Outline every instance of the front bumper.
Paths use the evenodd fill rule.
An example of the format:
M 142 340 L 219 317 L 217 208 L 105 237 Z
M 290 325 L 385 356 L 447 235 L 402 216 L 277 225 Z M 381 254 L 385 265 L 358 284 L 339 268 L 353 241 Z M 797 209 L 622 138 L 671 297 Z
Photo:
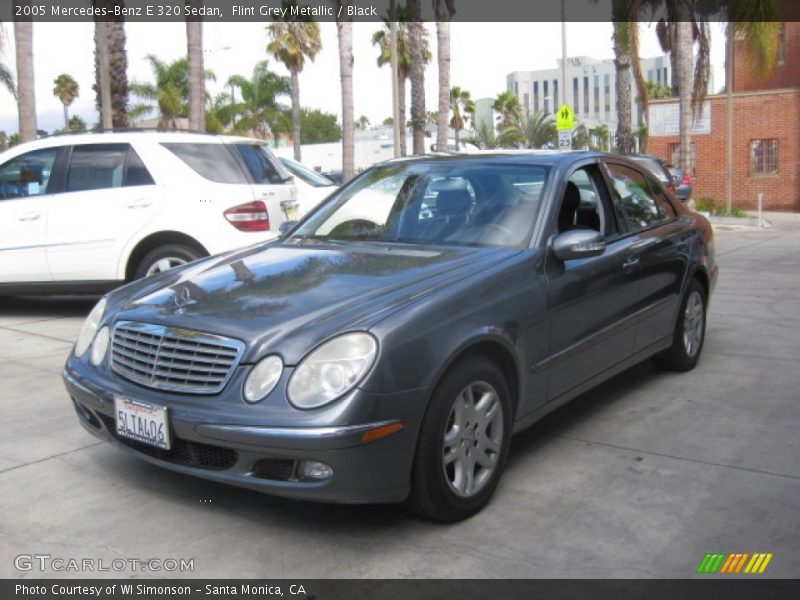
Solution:
M 73 402 L 81 424 L 92 434 L 161 467 L 215 481 L 286 497 L 338 503 L 366 503 L 399 502 L 407 497 L 410 487 L 410 475 L 419 424 L 422 418 L 427 390 L 416 390 L 390 395 L 376 396 L 355 390 L 357 404 L 372 403 L 385 408 L 375 411 L 374 418 L 358 423 L 333 423 L 325 425 L 303 425 L 295 427 L 254 424 L 252 419 L 231 420 L 230 412 L 223 413 L 201 405 L 210 398 L 193 399 L 195 404 L 171 402 L 163 397 L 153 398 L 154 391 L 141 388 L 105 373 L 96 377 L 89 367 L 70 357 L 62 373 L 65 386 Z M 169 452 L 121 437 L 115 433 L 114 395 L 133 397 L 167 406 L 173 446 Z M 297 476 L 299 461 L 318 461 L 331 466 L 334 475 L 322 481 L 303 480 Z M 402 429 L 383 438 L 370 442 L 361 441 L 365 431 L 396 422 L 402 423 Z

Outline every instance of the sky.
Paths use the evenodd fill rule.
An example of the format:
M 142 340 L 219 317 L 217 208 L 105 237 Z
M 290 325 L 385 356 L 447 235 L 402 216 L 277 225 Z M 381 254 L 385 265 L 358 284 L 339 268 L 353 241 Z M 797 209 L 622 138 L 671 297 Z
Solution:
M 451 84 L 469 90 L 473 98 L 493 97 L 505 89 L 506 75 L 511 72 L 555 68 L 561 55 L 561 23 L 524 23 L 451 23 Z M 35 23 L 33 33 L 38 127 L 49 132 L 64 126 L 62 104 L 52 93 L 54 80 L 60 73 L 69 73 L 80 85 L 80 95 L 70 108 L 70 114 L 79 114 L 90 126 L 98 121 L 94 95 L 93 23 Z M 269 58 L 272 70 L 288 76 L 285 67 L 266 56 L 267 36 L 264 23 L 205 23 L 204 28 L 205 66 L 216 74 L 216 81 L 207 82 L 208 91 L 212 96 L 222 91 L 225 82 L 233 74 L 249 76 L 256 62 Z M 389 67 L 376 67 L 377 48 L 371 45 L 372 34 L 380 27 L 378 23 L 353 23 L 355 118 L 365 114 L 372 123 L 379 123 L 391 114 L 391 87 Z M 166 61 L 174 60 L 186 53 L 185 25 L 181 23 L 126 23 L 129 80 L 150 81 L 153 76 L 144 57 L 151 53 Z M 300 76 L 301 105 L 340 115 L 338 48 L 335 23 L 320 23 L 323 48 L 313 63 L 308 63 Z M 567 55 L 598 58 L 613 58 L 610 23 L 567 23 Z M 724 85 L 724 34 L 719 24 L 712 24 L 712 61 L 715 90 Z M 435 110 L 438 102 L 438 76 L 435 58 L 435 24 L 427 23 L 434 59 L 426 71 L 426 110 Z M 12 133 L 18 129 L 16 102 L 5 90 L 0 90 L 0 130 Z M 661 54 L 653 25 L 641 24 L 641 57 L 648 58 Z M 13 27 L 5 23 L 6 46 L 0 59 L 15 71 Z

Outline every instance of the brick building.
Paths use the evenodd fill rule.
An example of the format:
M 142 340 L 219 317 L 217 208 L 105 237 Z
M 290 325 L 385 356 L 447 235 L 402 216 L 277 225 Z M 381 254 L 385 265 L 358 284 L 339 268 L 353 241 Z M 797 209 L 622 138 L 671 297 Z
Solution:
M 756 208 L 758 193 L 764 193 L 764 209 L 800 212 L 800 59 L 800 22 L 782 23 L 777 64 L 768 77 L 762 79 L 754 73 L 744 55 L 741 43 L 734 43 L 733 80 L 733 206 L 749 209 Z M 709 196 L 722 205 L 726 200 L 726 169 L 727 99 L 725 94 L 708 96 L 703 116 L 692 136 L 693 197 Z M 651 101 L 651 134 L 647 151 L 677 164 L 677 102 L 673 100 Z

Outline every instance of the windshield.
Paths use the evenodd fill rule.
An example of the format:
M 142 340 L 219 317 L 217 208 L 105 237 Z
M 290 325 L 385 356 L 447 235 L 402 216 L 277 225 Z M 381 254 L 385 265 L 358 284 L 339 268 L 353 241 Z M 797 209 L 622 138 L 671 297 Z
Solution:
M 335 194 L 297 228 L 290 239 L 309 239 L 378 241 L 420 244 L 449 244 L 516 247 L 527 244 L 541 198 L 548 167 L 510 164 L 480 164 L 449 161 L 428 163 L 407 163 L 381 166 L 370 169 L 343 190 Z
M 282 158 L 281 161 L 286 169 L 294 176 L 315 187 L 328 187 L 336 185 L 332 181 L 300 163 L 287 159 Z

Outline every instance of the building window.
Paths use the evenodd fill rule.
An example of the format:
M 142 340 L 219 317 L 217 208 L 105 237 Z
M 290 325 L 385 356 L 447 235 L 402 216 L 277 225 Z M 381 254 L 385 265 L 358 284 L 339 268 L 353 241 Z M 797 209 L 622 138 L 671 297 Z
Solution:
M 573 79 L 573 99 L 574 105 L 573 109 L 575 113 L 579 113 L 579 80 L 576 76 Z
M 750 141 L 750 170 L 751 174 L 769 174 L 778 172 L 778 139 L 756 139 Z
M 668 154 L 670 158 L 670 164 L 675 166 L 679 165 L 680 151 L 680 143 L 670 143 L 668 146 Z M 691 142 L 690 151 L 689 171 L 691 176 L 695 176 L 696 158 L 696 147 L 694 142 Z
M 589 93 L 590 95 L 589 86 L 589 77 L 585 76 L 583 79 L 583 102 L 584 114 L 589 114 Z
M 546 79 L 543 83 L 543 92 L 544 112 L 549 114 L 549 107 L 548 86 L 548 82 Z
M 516 80 L 514 83 L 514 94 L 518 99 L 519 95 L 518 83 Z
M 558 80 L 554 78 L 553 83 L 553 94 L 554 102 L 553 100 L 554 112 L 560 106 L 559 101 L 559 95 Z
M 610 75 L 605 73 L 604 78 L 604 112 L 609 115 L 610 112 Z
M 599 115 L 600 109 L 600 89 L 599 76 L 595 74 L 593 77 L 593 93 L 594 111 L 595 115 Z
M 670 85 L 668 75 L 668 70 L 665 66 L 663 69 L 663 84 L 664 86 L 668 86 Z
M 777 64 L 782 66 L 785 62 L 786 54 L 786 22 L 780 24 L 780 27 L 778 41 Z
M 524 93 L 524 105 L 526 114 L 529 112 L 530 108 L 530 97 L 528 93 Z
M 538 82 L 533 82 L 533 108 L 535 112 L 539 112 L 539 87 Z

